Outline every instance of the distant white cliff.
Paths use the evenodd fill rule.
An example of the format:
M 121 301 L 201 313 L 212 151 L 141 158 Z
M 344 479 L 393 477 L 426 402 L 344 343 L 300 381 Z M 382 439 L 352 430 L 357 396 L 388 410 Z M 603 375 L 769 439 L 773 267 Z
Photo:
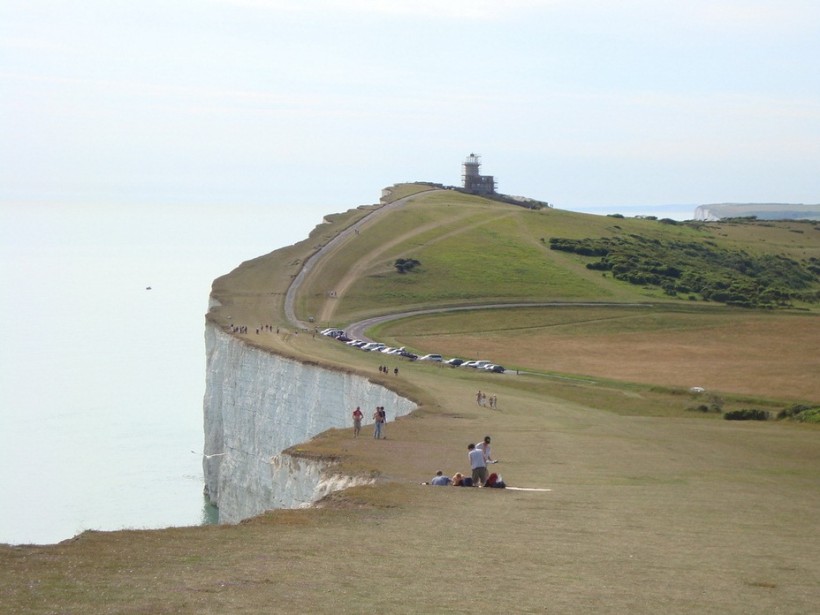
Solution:
M 385 406 L 389 421 L 407 414 L 416 408 L 413 402 L 361 376 L 302 363 L 248 345 L 209 322 L 206 326 L 206 389 L 204 401 L 204 456 L 203 465 L 207 496 L 218 507 L 220 523 L 235 523 L 273 508 L 292 508 L 306 506 L 333 491 L 357 484 L 370 482 L 370 478 L 344 476 L 335 471 L 332 463 L 307 460 L 281 452 L 330 428 L 352 427 L 351 411 L 360 405 L 368 418 L 376 406 Z
M 697 207 L 693 218 L 698 221 L 718 221 L 726 218 L 741 217 L 755 217 L 761 220 L 792 220 L 796 219 L 815 220 L 820 220 L 820 205 L 790 204 L 775 203 L 743 204 L 725 203 L 721 204 L 703 205 Z

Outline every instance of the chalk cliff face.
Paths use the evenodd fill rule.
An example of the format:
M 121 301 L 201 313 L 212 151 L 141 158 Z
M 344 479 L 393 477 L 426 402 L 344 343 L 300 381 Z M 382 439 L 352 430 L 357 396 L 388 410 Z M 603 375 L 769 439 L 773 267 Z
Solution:
M 292 508 L 308 505 L 332 491 L 367 482 L 368 478 L 334 475 L 333 464 L 296 458 L 281 452 L 330 428 L 352 427 L 351 411 L 361 405 L 367 420 L 376 406 L 385 406 L 389 421 L 409 413 L 416 407 L 412 402 L 360 376 L 301 363 L 247 345 L 208 322 L 206 328 L 206 389 L 204 401 L 204 455 L 203 465 L 207 495 L 219 509 L 220 523 L 234 523 L 273 508 Z M 371 437 L 367 430 L 361 437 Z

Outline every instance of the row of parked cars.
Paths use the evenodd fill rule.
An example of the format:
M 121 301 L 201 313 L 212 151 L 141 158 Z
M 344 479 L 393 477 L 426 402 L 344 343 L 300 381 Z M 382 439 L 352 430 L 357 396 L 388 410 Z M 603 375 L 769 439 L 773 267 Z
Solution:
M 408 351 L 403 347 L 395 348 L 379 342 L 368 342 L 349 338 L 342 329 L 334 328 L 328 328 L 319 332 L 323 335 L 331 337 L 352 347 L 369 352 L 379 352 L 384 354 L 404 357 L 413 360 L 436 362 L 442 363 L 454 367 L 466 367 L 485 370 L 496 373 L 505 373 L 505 368 L 498 364 L 483 360 L 470 361 L 459 358 L 444 359 L 441 354 L 429 354 L 421 356 Z
M 444 360 L 442 356 L 438 354 L 429 354 L 419 358 L 419 360 L 425 360 L 444 363 L 453 367 L 466 367 L 485 370 L 497 373 L 504 373 L 506 369 L 502 366 L 485 360 L 466 360 L 459 358 L 453 358 Z
M 378 342 L 369 342 L 348 338 L 342 329 L 329 328 L 321 331 L 320 334 L 333 338 L 350 346 L 364 351 L 373 352 L 379 352 L 384 354 L 400 356 L 413 360 L 420 359 L 418 355 L 407 350 L 403 347 L 399 348 L 389 347 L 385 344 Z

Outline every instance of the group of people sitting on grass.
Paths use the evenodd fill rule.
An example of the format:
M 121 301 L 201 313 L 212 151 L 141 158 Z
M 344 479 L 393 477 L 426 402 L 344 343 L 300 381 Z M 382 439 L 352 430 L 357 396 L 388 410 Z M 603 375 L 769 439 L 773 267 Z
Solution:
M 502 488 L 506 487 L 502 478 L 496 473 L 488 474 L 487 465 L 498 463 L 491 457 L 490 450 L 491 440 L 490 436 L 485 436 L 484 440 L 478 444 L 469 443 L 468 448 L 468 457 L 471 467 L 471 476 L 466 476 L 458 472 L 451 478 L 439 470 L 429 484 L 440 486 L 469 486 Z
M 505 488 L 506 486 L 501 476 L 496 473 L 491 473 L 486 479 L 483 484 L 476 484 L 471 476 L 465 476 L 458 471 L 452 478 L 443 474 L 443 471 L 439 470 L 429 483 L 430 485 L 443 486 L 453 486 L 470 487 L 475 486 L 493 488 Z

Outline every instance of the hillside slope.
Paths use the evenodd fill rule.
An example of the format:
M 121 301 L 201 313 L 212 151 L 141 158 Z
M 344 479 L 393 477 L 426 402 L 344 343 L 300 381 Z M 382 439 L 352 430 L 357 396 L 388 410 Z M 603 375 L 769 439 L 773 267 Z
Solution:
M 517 208 L 461 195 L 432 192 L 381 218 L 371 206 L 331 216 L 303 241 L 248 262 L 214 282 L 208 320 L 243 342 L 323 368 L 356 372 L 413 400 L 420 410 L 387 424 L 387 439 L 354 438 L 349 430 L 330 430 L 289 450 L 292 455 L 332 461 L 341 475 L 371 477 L 377 484 L 337 493 L 310 510 L 272 511 L 238 526 L 88 532 L 55 546 L 0 546 L 0 611 L 14 613 L 472 613 L 490 608 L 503 613 L 793 614 L 814 612 L 820 599 L 820 552 L 815 515 L 820 506 L 820 428 L 790 421 L 740 422 L 719 420 L 712 408 L 776 410 L 796 401 L 787 389 L 771 389 L 790 372 L 804 372 L 800 396 L 818 402 L 818 315 L 810 303 L 795 309 L 752 310 L 668 295 L 664 290 L 615 279 L 611 272 L 587 269 L 590 256 L 548 248 L 551 236 L 575 240 L 633 235 L 662 242 L 711 242 L 721 249 L 742 249 L 749 257 L 780 254 L 803 264 L 818 256 L 817 233 L 813 226 L 725 224 L 698 227 Z M 301 319 L 343 324 L 367 315 L 417 306 L 484 304 L 488 302 L 562 300 L 562 307 L 506 308 L 402 318 L 369 333 L 382 339 L 472 355 L 505 351 L 522 373 L 491 374 L 362 352 L 286 321 L 283 304 L 289 286 L 308 259 L 316 259 L 295 306 Z M 469 472 L 465 447 L 492 433 L 493 452 L 507 485 L 538 490 L 437 488 L 423 485 L 437 470 Z M 669 381 L 675 370 L 672 357 L 691 374 L 733 370 L 731 378 L 700 395 Z M 416 259 L 421 264 L 403 275 L 394 267 L 397 258 Z M 498 398 L 496 409 L 475 403 L 478 389 Z M 347 229 L 342 245 L 324 254 L 320 249 Z M 641 307 L 599 305 L 640 300 Z M 338 393 L 350 410 L 361 402 Z
M 788 222 L 670 223 L 663 221 L 588 215 L 552 209 L 533 210 L 441 189 L 417 195 L 405 207 L 365 224 L 358 233 L 321 261 L 301 293 L 299 307 L 304 321 L 311 317 L 319 324 L 342 324 L 368 316 L 420 307 L 497 302 L 589 301 L 626 302 L 655 301 L 690 301 L 694 299 L 752 297 L 756 302 L 764 290 L 775 286 L 779 293 L 761 298 L 769 304 L 798 304 L 806 308 L 820 295 L 820 231 L 814 223 Z M 612 254 L 616 264 L 594 269 L 596 259 L 566 250 L 556 250 L 556 239 L 578 242 L 606 239 L 610 250 L 620 249 L 622 254 Z M 400 259 L 417 261 L 418 265 L 406 273 L 399 272 L 395 263 Z M 780 289 L 785 271 L 794 272 L 797 287 Z M 629 265 L 655 267 L 653 272 L 618 272 Z M 661 274 L 671 271 L 680 290 L 676 292 Z M 693 247 L 704 252 L 694 259 Z

